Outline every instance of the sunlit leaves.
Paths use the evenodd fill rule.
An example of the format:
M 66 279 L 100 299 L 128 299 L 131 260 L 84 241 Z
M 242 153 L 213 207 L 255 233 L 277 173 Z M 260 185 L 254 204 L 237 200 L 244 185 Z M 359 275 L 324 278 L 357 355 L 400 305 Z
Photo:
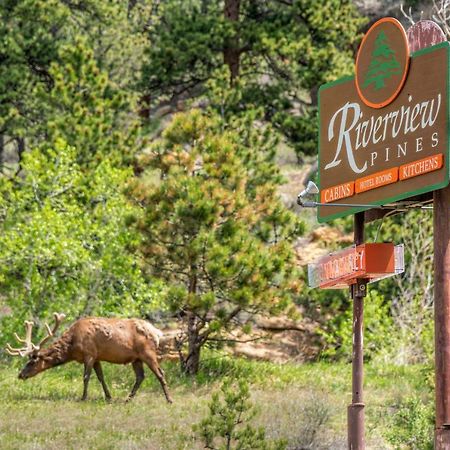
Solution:
M 140 315 L 159 305 L 159 287 L 149 286 L 143 276 L 134 252 L 140 240 L 136 232 L 126 226 L 126 216 L 139 214 L 135 207 L 131 206 L 123 193 L 124 183 L 131 175 L 129 170 L 115 168 L 106 160 L 102 162 L 91 173 L 83 171 L 76 161 L 76 150 L 59 140 L 54 149 L 36 150 L 26 153 L 24 160 L 24 176 L 18 181 L 2 178 L 1 189 L 2 206 L 6 211 L 1 223 L 0 244 L 0 290 L 5 305 L 11 308 L 13 315 L 4 317 L 2 323 L 2 338 L 8 335 L 17 323 L 26 319 L 40 320 L 49 316 L 56 310 L 63 311 L 72 319 L 84 314 L 122 315 Z

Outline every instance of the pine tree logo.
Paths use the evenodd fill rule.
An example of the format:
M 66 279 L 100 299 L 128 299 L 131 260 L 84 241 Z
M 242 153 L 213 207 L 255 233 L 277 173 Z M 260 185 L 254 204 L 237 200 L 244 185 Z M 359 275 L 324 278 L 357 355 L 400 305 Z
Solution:
M 394 18 L 386 17 L 374 23 L 363 38 L 357 54 L 355 72 L 355 83 L 357 92 L 361 100 L 368 106 L 372 108 L 382 108 L 392 103 L 400 93 L 407 79 L 410 60 L 410 54 L 407 35 L 401 23 Z
M 385 80 L 391 78 L 392 76 L 401 74 L 401 68 L 399 63 L 395 56 L 395 51 L 390 46 L 386 35 L 384 31 L 380 31 L 375 40 L 374 45 L 374 49 L 371 56 L 369 67 L 364 80 L 363 87 L 367 87 L 373 84 L 376 91 L 385 87 Z

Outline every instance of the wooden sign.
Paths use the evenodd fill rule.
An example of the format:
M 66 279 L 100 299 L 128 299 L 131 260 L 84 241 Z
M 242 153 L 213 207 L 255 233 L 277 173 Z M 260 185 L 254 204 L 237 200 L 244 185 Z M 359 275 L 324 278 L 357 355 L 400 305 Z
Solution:
M 320 206 L 318 210 L 318 221 L 323 222 L 370 209 L 372 205 L 381 205 L 397 201 L 445 187 L 449 182 L 449 145 L 448 141 L 449 97 L 448 87 L 449 75 L 449 42 L 444 42 L 433 47 L 422 49 L 412 56 L 405 83 L 395 99 L 382 108 L 368 106 L 358 92 L 357 83 L 354 77 L 348 77 L 322 86 L 319 92 L 319 175 L 320 199 L 322 203 L 369 205 L 365 206 Z M 377 42 L 377 36 L 373 40 L 372 46 L 366 47 L 368 53 L 377 56 L 381 51 L 376 50 L 377 46 L 391 45 L 389 34 L 385 32 L 386 37 Z M 372 102 L 388 102 L 381 97 L 369 97 Z M 374 81 L 369 84 L 375 90 L 376 84 L 380 85 L 381 81 Z M 390 54 L 385 48 L 381 53 Z
M 430 20 L 420 20 L 409 28 L 406 33 L 408 41 L 410 52 L 415 52 L 424 48 L 433 46 L 439 43 L 446 41 L 446 38 L 444 33 L 438 24 Z
M 391 276 L 404 272 L 404 254 L 403 245 L 395 245 L 391 243 L 369 243 L 350 247 L 336 252 L 319 259 L 316 263 L 308 265 L 308 278 L 310 287 L 319 287 L 325 289 L 334 289 L 345 288 L 352 284 L 356 283 L 356 279 L 365 279 L 369 282 L 373 282 Z

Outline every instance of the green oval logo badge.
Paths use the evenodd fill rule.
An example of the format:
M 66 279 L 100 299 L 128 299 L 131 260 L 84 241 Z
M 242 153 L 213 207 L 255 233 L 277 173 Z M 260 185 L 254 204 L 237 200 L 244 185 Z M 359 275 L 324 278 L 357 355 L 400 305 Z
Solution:
M 400 22 L 393 18 L 384 18 L 374 23 L 364 37 L 358 52 L 356 62 L 356 73 L 355 80 L 358 93 L 364 103 L 373 108 L 381 108 L 391 103 L 400 92 L 405 82 L 408 71 L 410 55 L 408 43 L 405 31 Z

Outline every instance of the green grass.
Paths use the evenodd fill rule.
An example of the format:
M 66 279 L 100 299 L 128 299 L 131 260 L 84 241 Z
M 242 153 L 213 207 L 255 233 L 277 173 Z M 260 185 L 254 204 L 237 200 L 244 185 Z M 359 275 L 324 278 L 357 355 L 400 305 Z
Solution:
M 53 369 L 24 382 L 17 379 L 18 366 L 0 364 L 0 446 L 1 450 L 12 449 L 198 449 L 203 447 L 192 435 L 192 425 L 204 417 L 212 392 L 218 389 L 224 376 L 245 377 L 252 386 L 252 398 L 259 410 L 254 424 L 265 426 L 269 438 L 287 438 L 292 446 L 304 439 L 320 420 L 324 421 L 313 448 L 334 449 L 346 448 L 346 408 L 351 399 L 351 365 L 342 363 L 319 363 L 300 365 L 281 365 L 226 358 L 211 358 L 205 360 L 204 368 L 196 378 L 187 378 L 180 375 L 176 365 L 164 364 L 174 404 L 167 404 L 156 379 L 146 370 L 147 377 L 133 402 L 125 405 L 124 401 L 134 381 L 134 375 L 130 366 L 103 365 L 106 379 L 113 396 L 112 404 L 104 403 L 101 388 L 94 374 L 91 379 L 88 402 L 79 402 L 82 389 L 82 366 L 74 363 Z M 400 401 L 411 395 L 420 396 L 427 401 L 431 401 L 430 388 L 426 383 L 426 369 L 422 366 L 401 367 L 366 365 L 365 389 L 367 449 L 389 449 L 388 444 L 383 439 L 383 433 L 389 425 L 389 418 Z

